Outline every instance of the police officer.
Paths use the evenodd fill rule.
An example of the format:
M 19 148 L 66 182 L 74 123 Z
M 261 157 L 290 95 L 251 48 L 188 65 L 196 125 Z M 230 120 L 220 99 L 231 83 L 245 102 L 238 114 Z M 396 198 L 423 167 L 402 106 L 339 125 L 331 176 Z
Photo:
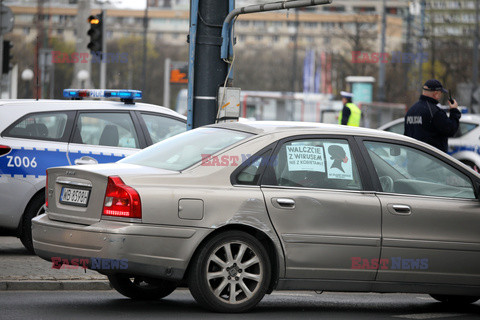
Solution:
M 449 100 L 450 116 L 447 116 L 446 112 L 437 106 L 443 94 L 448 92 L 442 85 L 440 81 L 432 79 L 425 82 L 422 93 L 418 102 L 413 105 L 407 112 L 404 123 L 405 135 L 427 143 L 445 152 L 448 150 L 448 137 L 452 137 L 458 129 L 461 112 L 459 111 L 457 102 L 454 99 L 452 104 Z
M 343 108 L 340 114 L 339 113 L 338 123 L 342 125 L 356 126 L 360 126 L 361 111 L 352 101 L 353 94 L 345 91 L 341 91 L 342 100 Z

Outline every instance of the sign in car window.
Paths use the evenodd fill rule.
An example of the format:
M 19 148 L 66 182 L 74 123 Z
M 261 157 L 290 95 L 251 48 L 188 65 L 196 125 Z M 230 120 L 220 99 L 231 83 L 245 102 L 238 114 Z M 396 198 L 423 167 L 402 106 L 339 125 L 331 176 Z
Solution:
M 286 147 L 288 166 L 289 171 L 310 171 L 325 172 L 325 159 L 323 147 L 303 145 L 291 145 Z
M 325 142 L 324 147 L 326 151 L 326 161 L 328 176 L 329 179 L 336 179 L 353 180 L 353 171 L 352 158 L 348 144 L 330 143 Z

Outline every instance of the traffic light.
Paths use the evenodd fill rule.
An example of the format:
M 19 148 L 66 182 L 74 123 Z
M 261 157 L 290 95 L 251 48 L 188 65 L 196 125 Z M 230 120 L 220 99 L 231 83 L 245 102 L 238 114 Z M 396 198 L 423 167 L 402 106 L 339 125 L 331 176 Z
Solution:
M 88 21 L 90 28 L 86 34 L 90 37 L 90 41 L 86 47 L 93 53 L 98 52 L 103 52 L 102 44 L 103 38 L 103 13 L 93 16 L 92 14 L 88 19 Z
M 11 54 L 11 49 L 13 46 L 11 43 L 11 41 L 5 40 L 3 42 L 3 51 L 2 70 L 2 74 L 8 74 L 9 72 L 12 68 L 10 62 L 13 57 Z

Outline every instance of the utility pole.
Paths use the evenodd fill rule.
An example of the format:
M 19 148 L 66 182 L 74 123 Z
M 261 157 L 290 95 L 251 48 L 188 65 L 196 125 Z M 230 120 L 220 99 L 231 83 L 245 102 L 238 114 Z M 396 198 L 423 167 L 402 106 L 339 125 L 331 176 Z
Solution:
M 378 101 L 385 101 L 386 96 L 385 93 L 385 63 L 380 62 L 379 67 L 379 82 L 377 98 Z M 380 52 L 382 55 L 385 51 L 386 43 L 386 0 L 383 0 L 382 7 L 382 28 L 381 35 Z
M 87 47 L 89 42 L 88 38 L 87 33 L 89 27 L 88 18 L 90 15 L 90 0 L 78 0 L 78 6 L 76 20 L 76 52 L 82 55 L 90 57 L 90 51 Z M 91 59 L 89 58 L 86 63 L 75 63 L 72 82 L 69 88 L 94 88 L 91 79 Z M 80 79 L 79 74 L 83 75 L 88 74 L 87 79 Z
M 38 100 L 42 98 L 42 84 L 41 86 L 42 81 L 41 77 L 39 56 L 41 47 L 43 43 L 43 0 L 37 0 L 37 20 L 36 24 L 37 34 L 35 47 L 34 70 L 34 98 Z
M 409 10 L 407 10 L 407 24 L 406 43 L 404 51 L 405 52 L 411 52 L 412 48 L 410 40 L 412 35 L 412 15 L 409 8 Z M 404 92 L 407 92 L 409 88 L 409 84 L 408 86 L 409 81 L 410 63 L 406 63 L 407 64 L 404 64 L 405 68 L 404 79 Z
M 417 56 L 421 57 L 422 55 L 423 57 L 423 41 L 425 33 L 425 18 L 426 0 L 421 0 L 420 16 L 421 20 L 421 26 L 419 39 L 418 44 L 418 51 Z M 419 59 L 418 71 L 419 73 L 418 87 L 420 88 L 420 93 L 423 83 L 423 59 Z
M 147 59 L 147 40 L 148 20 L 148 4 L 149 6 L 148 0 L 146 0 L 146 5 L 144 13 L 143 24 L 143 58 L 142 79 L 142 89 L 144 92 L 146 87 Z
M 193 104 L 193 128 L 197 128 L 209 124 L 215 123 L 217 112 L 217 96 L 218 88 L 224 84 L 227 76 L 227 63 L 220 58 L 220 48 L 222 44 L 222 38 L 221 34 L 223 23 L 229 12 L 229 2 L 224 0 L 192 0 L 192 3 L 196 2 L 198 6 L 191 4 L 191 19 L 197 19 L 196 34 L 195 40 L 190 33 L 190 47 L 193 42 L 195 46 L 194 69 Z M 194 10 L 196 6 L 199 10 Z
M 295 18 L 294 27 L 295 29 L 293 37 L 293 52 L 292 71 L 291 86 L 292 92 L 296 92 L 297 91 L 296 86 L 296 79 L 297 63 L 298 47 L 299 19 L 299 15 L 298 8 L 294 8 L 296 9 L 293 9 L 295 13 Z
M 479 5 L 480 7 L 479 1 L 475 1 L 475 24 L 474 37 L 473 54 L 472 87 L 472 96 L 478 88 L 478 78 L 479 58 L 480 33 L 479 20 L 479 16 L 480 12 Z M 480 110 L 473 108 L 472 104 L 471 109 L 472 112 L 477 112 Z M 476 101 L 477 103 L 477 108 L 480 103 L 480 101 Z

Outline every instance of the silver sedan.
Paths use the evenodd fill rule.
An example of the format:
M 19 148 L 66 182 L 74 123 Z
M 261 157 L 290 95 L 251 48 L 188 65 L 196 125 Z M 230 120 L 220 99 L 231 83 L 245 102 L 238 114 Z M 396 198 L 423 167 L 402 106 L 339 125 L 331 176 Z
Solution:
M 188 286 L 195 299 L 207 309 L 220 312 L 243 312 L 251 309 L 267 294 L 275 290 L 307 290 L 426 293 L 445 303 L 471 303 L 480 298 L 480 176 L 464 164 L 426 144 L 388 132 L 343 126 L 307 123 L 253 122 L 220 124 L 199 128 L 165 140 L 113 164 L 60 167 L 48 169 L 46 213 L 33 220 L 33 237 L 36 254 L 57 266 L 72 265 L 95 270 L 108 276 L 113 288 L 128 297 L 136 299 L 161 299 L 180 286 Z

